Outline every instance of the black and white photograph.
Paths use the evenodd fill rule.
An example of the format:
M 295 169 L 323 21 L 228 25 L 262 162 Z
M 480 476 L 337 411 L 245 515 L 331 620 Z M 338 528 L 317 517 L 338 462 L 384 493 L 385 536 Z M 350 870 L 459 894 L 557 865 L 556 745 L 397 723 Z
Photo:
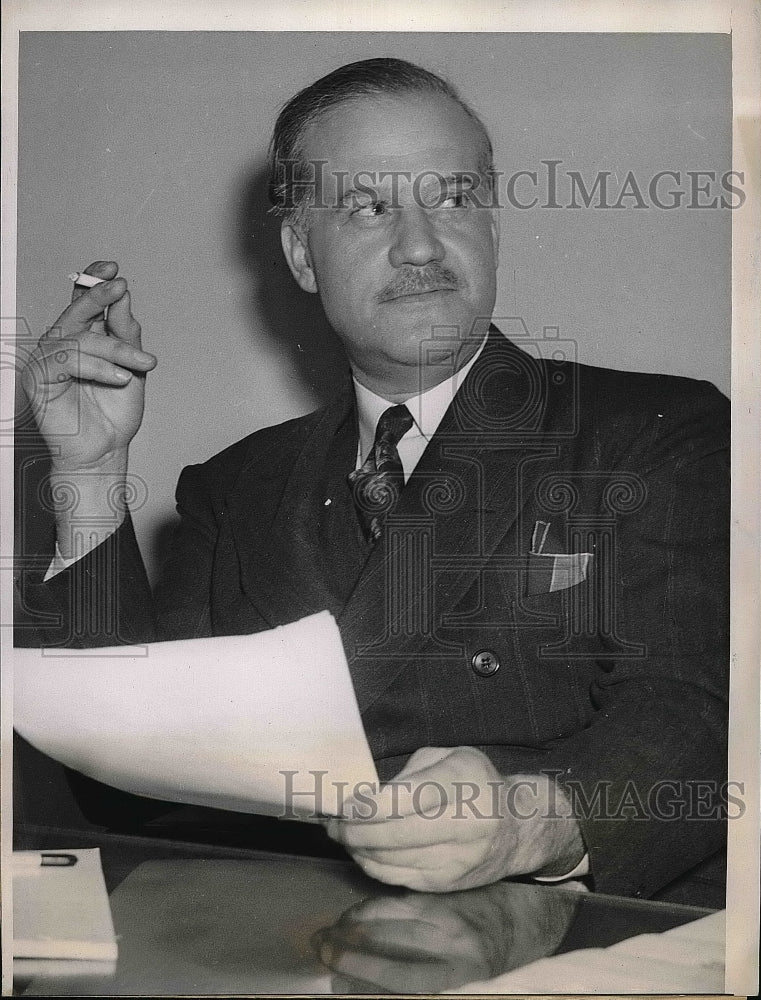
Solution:
M 747 490 L 757 497 L 758 290 L 748 287 L 758 203 L 758 112 L 738 81 L 759 88 L 758 3 L 633 4 L 643 15 L 605 19 L 606 4 L 414 4 L 394 16 L 331 2 L 262 7 L 190 2 L 174 13 L 83 3 L 16 3 L 4 148 L 17 156 L 3 208 L 3 653 L 12 670 L 3 672 L 3 996 L 751 994 L 758 988 L 758 524 Z

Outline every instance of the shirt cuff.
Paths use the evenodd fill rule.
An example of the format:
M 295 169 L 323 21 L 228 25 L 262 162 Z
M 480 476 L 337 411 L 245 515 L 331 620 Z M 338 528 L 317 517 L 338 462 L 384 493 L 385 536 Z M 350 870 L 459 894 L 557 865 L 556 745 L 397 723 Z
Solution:
M 562 875 L 546 876 L 533 876 L 534 881 L 549 883 L 555 883 L 562 882 L 569 879 L 580 878 L 588 875 L 590 870 L 589 861 L 589 855 L 585 854 L 581 860 L 572 870 L 567 873 Z
M 55 547 L 55 553 L 51 562 L 43 579 L 43 583 L 47 583 L 57 575 L 65 570 L 82 558 L 104 541 L 107 538 L 100 538 L 89 548 L 74 556 L 66 557 L 62 556 L 57 540 Z M 110 532 L 109 536 L 115 532 Z

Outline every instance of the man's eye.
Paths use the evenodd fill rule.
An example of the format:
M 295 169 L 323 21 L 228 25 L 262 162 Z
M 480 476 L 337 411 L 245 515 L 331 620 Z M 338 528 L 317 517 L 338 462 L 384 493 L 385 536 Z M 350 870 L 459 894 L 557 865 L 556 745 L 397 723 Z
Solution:
M 466 207 L 468 203 L 468 200 L 466 192 L 461 191 L 452 194 L 447 197 L 443 198 L 439 206 L 442 208 L 459 208 Z
M 382 202 L 370 202 L 365 204 L 355 203 L 352 207 L 351 214 L 356 217 L 368 219 L 377 219 L 387 213 L 387 206 Z

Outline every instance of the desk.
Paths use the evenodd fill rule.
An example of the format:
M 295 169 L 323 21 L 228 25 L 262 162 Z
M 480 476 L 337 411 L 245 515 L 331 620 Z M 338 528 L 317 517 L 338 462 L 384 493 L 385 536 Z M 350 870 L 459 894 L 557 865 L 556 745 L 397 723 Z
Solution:
M 100 846 L 119 947 L 117 971 L 113 978 L 41 979 L 16 983 L 16 995 L 67 996 L 283 993 L 436 993 L 498 976 L 548 956 L 566 954 L 581 948 L 604 948 L 636 935 L 665 931 L 698 920 L 711 910 L 603 896 L 526 883 L 504 882 L 460 893 L 422 894 L 383 885 L 365 877 L 355 865 L 346 861 L 106 834 L 94 836 L 60 831 L 27 834 L 25 846 L 40 848 Z

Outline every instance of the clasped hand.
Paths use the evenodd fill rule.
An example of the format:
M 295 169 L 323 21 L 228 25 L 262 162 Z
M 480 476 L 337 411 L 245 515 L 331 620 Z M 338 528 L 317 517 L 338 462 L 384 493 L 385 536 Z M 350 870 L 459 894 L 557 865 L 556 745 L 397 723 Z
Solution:
M 416 751 L 396 778 L 372 795 L 363 794 L 347 802 L 343 817 L 327 821 L 327 833 L 344 847 L 367 874 L 381 881 L 427 892 L 444 892 L 484 885 L 505 877 L 540 874 L 561 875 L 574 869 L 585 853 L 580 830 L 562 790 L 547 775 L 500 775 L 487 756 L 473 747 L 426 748 Z

